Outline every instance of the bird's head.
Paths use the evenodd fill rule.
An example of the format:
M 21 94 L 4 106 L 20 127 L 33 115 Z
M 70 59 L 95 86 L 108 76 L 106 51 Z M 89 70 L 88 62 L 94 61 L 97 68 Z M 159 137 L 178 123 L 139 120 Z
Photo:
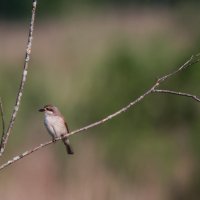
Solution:
M 37 111 L 42 112 L 43 112 L 47 115 L 55 116 L 60 114 L 60 113 L 57 107 L 50 105 L 45 105 L 45 106 Z

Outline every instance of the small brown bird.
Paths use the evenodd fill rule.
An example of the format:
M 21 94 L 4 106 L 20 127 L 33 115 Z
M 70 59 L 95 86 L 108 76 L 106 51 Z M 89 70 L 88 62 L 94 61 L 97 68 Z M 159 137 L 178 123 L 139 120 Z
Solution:
M 43 108 L 39 109 L 40 112 L 44 112 L 44 124 L 47 129 L 49 133 L 52 137 L 52 139 L 54 142 L 56 138 L 65 136 L 69 131 L 67 124 L 64 119 L 64 118 L 57 107 L 50 105 L 45 105 Z M 66 147 L 67 153 L 70 154 L 74 154 L 74 153 L 71 146 L 68 138 L 63 138 L 62 140 Z

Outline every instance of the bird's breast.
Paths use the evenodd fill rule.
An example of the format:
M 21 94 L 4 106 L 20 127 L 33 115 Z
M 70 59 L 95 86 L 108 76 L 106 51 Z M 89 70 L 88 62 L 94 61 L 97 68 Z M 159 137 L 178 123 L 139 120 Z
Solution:
M 67 133 L 67 131 L 63 118 L 62 118 L 58 116 L 47 116 L 49 115 L 45 116 L 44 123 L 48 131 L 52 136 L 56 137 L 60 137 L 62 135 Z

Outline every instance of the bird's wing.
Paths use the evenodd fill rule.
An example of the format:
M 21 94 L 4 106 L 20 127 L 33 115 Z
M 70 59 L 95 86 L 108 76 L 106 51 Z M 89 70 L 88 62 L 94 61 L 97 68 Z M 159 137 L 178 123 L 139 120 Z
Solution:
M 66 130 L 67 128 L 67 133 L 69 133 L 69 129 L 67 123 L 65 121 Z

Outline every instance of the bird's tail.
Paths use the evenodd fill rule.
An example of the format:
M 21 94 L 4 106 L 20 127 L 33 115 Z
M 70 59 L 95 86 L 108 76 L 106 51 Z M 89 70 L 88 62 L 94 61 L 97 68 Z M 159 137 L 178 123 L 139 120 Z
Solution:
M 68 138 L 63 138 L 63 143 L 64 143 L 68 154 L 74 154 L 73 150 L 71 146 Z

